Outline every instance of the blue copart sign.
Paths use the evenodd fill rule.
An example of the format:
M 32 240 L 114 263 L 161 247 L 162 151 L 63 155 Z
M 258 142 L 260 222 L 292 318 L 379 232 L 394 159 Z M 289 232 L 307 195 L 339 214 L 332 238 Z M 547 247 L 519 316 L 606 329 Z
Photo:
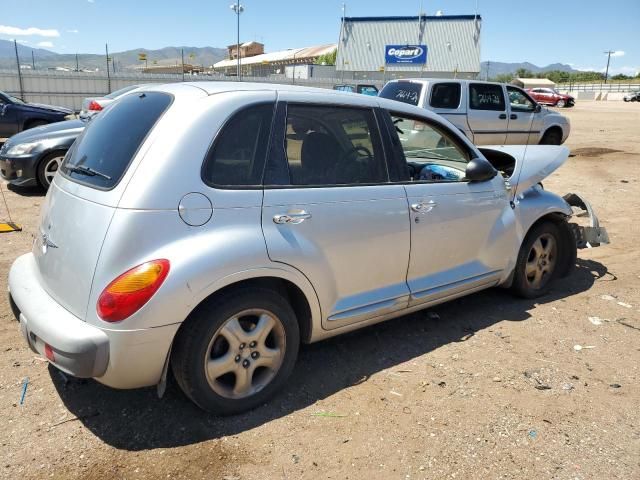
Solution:
M 386 45 L 385 50 L 385 60 L 386 64 L 425 64 L 427 59 L 427 45 Z

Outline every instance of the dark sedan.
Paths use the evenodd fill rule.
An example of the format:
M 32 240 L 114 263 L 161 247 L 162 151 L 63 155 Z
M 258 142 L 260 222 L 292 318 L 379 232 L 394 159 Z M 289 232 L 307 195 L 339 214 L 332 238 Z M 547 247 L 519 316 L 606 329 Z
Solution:
M 70 120 L 34 128 L 15 135 L 8 140 L 0 149 L 0 176 L 15 186 L 35 186 L 39 185 L 46 189 L 50 184 L 66 153 L 75 140 L 81 133 L 87 124 L 81 120 Z
M 73 113 L 72 110 L 62 107 L 30 103 L 25 102 L 4 92 L 0 92 L 0 139 L 9 137 L 21 131 L 51 123 L 63 121 L 69 115 Z

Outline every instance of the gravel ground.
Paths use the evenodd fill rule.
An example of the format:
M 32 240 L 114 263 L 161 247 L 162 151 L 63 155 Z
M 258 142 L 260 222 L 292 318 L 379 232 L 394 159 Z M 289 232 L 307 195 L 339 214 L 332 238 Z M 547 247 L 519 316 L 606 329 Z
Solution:
M 639 130 L 640 104 L 580 102 L 575 108 L 562 111 L 571 118 L 573 130 L 568 142 L 574 156 L 544 184 L 549 191 L 583 193 L 592 203 L 612 238 L 609 246 L 580 252 L 575 273 L 537 301 L 516 300 L 502 290 L 491 290 L 331 340 L 303 347 L 289 387 L 269 404 L 242 416 L 220 418 L 200 412 L 171 383 L 164 399 L 158 401 L 154 389 L 115 391 L 94 382 L 66 378 L 25 347 L 5 296 L 0 299 L 0 478 L 102 478 L 313 479 L 531 478 L 544 479 L 640 478 L 640 261 L 638 245 L 640 214 Z M 0 234 L 0 290 L 5 291 L 7 273 L 13 258 L 29 250 L 43 197 L 40 191 L 5 192 L 14 221 L 24 226 L 24 232 Z M 30 378 L 24 405 L 19 404 L 23 378 Z M 0 203 L 0 218 L 5 218 L 4 206 Z

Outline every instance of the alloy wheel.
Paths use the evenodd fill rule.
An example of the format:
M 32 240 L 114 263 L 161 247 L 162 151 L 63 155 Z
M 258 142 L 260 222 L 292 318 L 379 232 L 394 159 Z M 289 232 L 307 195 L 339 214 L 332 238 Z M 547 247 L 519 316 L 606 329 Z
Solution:
M 64 156 L 57 156 L 52 158 L 47 161 L 44 167 L 44 176 L 47 186 L 51 184 L 56 173 L 62 163 Z
M 552 276 L 557 262 L 557 243 L 555 237 L 547 232 L 538 237 L 532 246 L 528 255 L 525 270 L 525 275 L 527 283 L 533 288 L 537 290 L 541 289 L 548 283 Z
M 256 394 L 272 381 L 282 364 L 286 349 L 286 338 L 283 324 L 275 314 L 262 309 L 249 309 L 241 312 L 226 320 L 213 336 L 206 350 L 205 365 L 205 372 L 210 388 L 222 397 L 233 399 L 245 398 Z

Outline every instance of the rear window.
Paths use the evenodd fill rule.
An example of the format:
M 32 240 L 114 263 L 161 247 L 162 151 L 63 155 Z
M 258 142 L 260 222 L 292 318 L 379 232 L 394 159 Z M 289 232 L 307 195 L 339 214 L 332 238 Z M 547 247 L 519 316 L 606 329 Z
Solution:
M 461 88 L 460 83 L 438 83 L 433 85 L 430 100 L 430 106 L 435 108 L 456 109 L 460 106 Z
M 111 189 L 120 181 L 141 144 L 155 124 L 171 103 L 172 96 L 159 92 L 146 92 L 126 96 L 103 111 L 93 119 L 73 146 L 61 168 L 62 173 L 74 181 L 101 189 Z
M 379 94 L 380 97 L 398 101 L 412 105 L 417 106 L 419 101 L 420 95 L 422 91 L 422 85 L 423 84 L 405 81 L 400 81 L 396 82 L 387 83 Z

